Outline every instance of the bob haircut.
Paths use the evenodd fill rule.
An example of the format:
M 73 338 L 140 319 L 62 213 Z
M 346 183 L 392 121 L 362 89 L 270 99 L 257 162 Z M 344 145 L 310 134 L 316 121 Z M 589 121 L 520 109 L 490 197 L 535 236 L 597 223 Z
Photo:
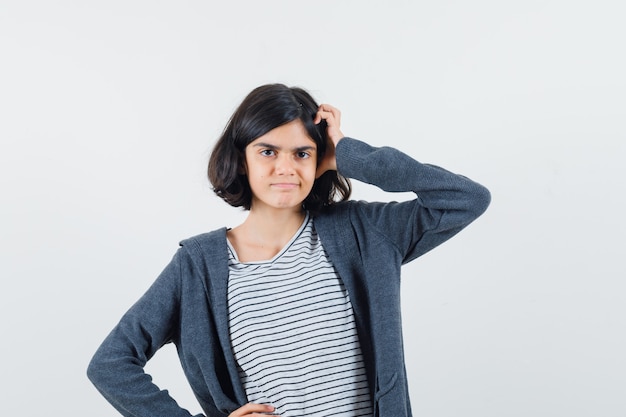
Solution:
M 301 121 L 311 139 L 316 143 L 318 166 L 325 153 L 327 144 L 327 125 L 323 119 L 317 126 L 313 122 L 319 106 L 308 92 L 300 88 L 286 86 L 282 84 L 268 84 L 256 88 L 244 99 L 230 119 L 212 151 L 208 166 L 208 177 L 215 193 L 233 207 L 242 207 L 246 210 L 250 209 L 252 202 L 252 192 L 246 175 L 243 168 L 245 161 L 245 149 L 248 144 L 275 128 L 296 120 Z M 315 180 L 311 191 L 303 202 L 303 209 L 318 213 L 322 208 L 348 199 L 351 193 L 351 182 L 336 171 L 328 171 Z

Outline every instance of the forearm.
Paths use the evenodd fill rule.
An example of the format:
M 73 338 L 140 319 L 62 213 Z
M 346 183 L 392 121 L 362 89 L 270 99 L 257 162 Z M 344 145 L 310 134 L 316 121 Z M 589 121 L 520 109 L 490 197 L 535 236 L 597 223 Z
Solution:
M 124 336 L 120 335 L 121 331 L 118 326 L 107 338 L 98 350 L 90 362 L 87 372 L 88 377 L 101 394 L 123 415 L 128 417 L 151 416 L 157 413 L 179 417 L 191 417 L 190 413 L 179 407 L 175 400 L 164 390 L 159 389 L 152 381 L 152 377 L 144 372 L 145 361 L 142 353 L 134 352 L 133 344 L 129 342 L 122 343 Z
M 161 346 L 170 341 L 175 330 L 174 324 L 178 322 L 179 286 L 180 279 L 178 257 L 178 253 L 146 293 L 134 304 L 105 339 L 92 358 L 87 371 L 88 377 L 105 398 L 123 415 L 136 417 L 143 416 L 165 415 L 180 417 L 191 417 L 190 413 L 179 406 L 166 390 L 162 390 L 153 383 L 151 376 L 144 372 L 145 365 Z
M 420 163 L 404 153 L 389 147 L 376 148 L 355 139 L 343 138 L 337 146 L 337 166 L 340 174 L 378 187 L 389 192 L 414 192 L 418 196 L 412 201 L 381 203 L 357 203 L 358 215 L 367 220 L 371 229 L 378 231 L 379 236 L 384 236 L 401 254 L 403 262 L 407 262 L 427 252 L 453 236 L 473 221 L 485 211 L 490 201 L 489 191 L 481 185 L 461 175 L 455 174 L 437 166 Z
M 336 149 L 338 170 L 340 174 L 369 184 L 375 185 L 385 191 L 392 192 L 405 192 L 410 191 L 417 194 L 423 206 L 443 210 L 460 210 L 465 211 L 477 218 L 488 207 L 490 200 L 489 191 L 481 185 L 461 175 L 455 174 L 437 166 L 421 163 L 409 156 L 393 148 L 387 147 L 377 148 L 358 140 L 346 137 L 340 141 Z

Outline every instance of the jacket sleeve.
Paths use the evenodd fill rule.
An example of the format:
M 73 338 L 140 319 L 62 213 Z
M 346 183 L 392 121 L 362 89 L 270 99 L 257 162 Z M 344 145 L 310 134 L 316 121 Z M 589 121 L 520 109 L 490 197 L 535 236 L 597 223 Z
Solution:
M 409 262 L 437 246 L 456 234 L 483 213 L 490 203 L 490 193 L 485 187 L 461 175 L 455 174 L 436 166 L 422 163 L 395 149 L 388 147 L 377 148 L 352 138 L 344 138 L 337 144 L 336 153 L 338 172 L 346 177 L 377 186 L 386 192 L 413 192 L 417 195 L 415 200 L 403 202 L 355 204 L 359 213 L 378 234 L 391 242 L 401 254 L 404 263 Z
M 104 397 L 125 417 L 151 417 L 156 416 L 191 417 L 190 413 L 179 406 L 166 390 L 160 390 L 152 381 L 151 376 L 144 372 L 144 366 L 160 347 L 171 340 L 177 329 L 180 294 L 180 260 L 182 249 L 179 250 L 173 259 L 143 296 L 131 307 L 97 350 L 88 367 L 87 372 L 88 377 Z

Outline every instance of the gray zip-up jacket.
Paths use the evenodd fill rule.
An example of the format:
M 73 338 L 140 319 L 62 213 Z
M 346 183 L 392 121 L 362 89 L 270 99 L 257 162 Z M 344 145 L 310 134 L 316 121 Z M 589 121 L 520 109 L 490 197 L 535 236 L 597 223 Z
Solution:
M 375 185 L 388 192 L 416 192 L 416 199 L 404 202 L 374 203 L 350 201 L 334 205 L 314 217 L 314 225 L 324 247 L 349 292 L 368 374 L 368 378 L 376 417 L 396 417 L 411 416 L 403 349 L 400 301 L 400 266 L 418 257 L 453 236 L 484 212 L 489 205 L 490 195 L 487 189 L 463 176 L 457 175 L 435 166 L 420 163 L 397 150 L 388 147 L 376 148 L 354 139 L 344 137 L 336 148 L 338 171 L 344 176 Z M 160 390 L 144 371 L 145 364 L 161 346 L 172 341 L 176 346 L 184 372 L 205 414 L 210 417 L 224 417 L 247 402 L 230 344 L 227 309 L 228 258 L 225 228 L 182 241 L 179 250 L 151 287 L 129 310 L 100 346 L 89 365 L 88 376 L 105 398 L 123 415 L 129 417 L 189 417 L 190 413 L 179 406 L 166 390 Z

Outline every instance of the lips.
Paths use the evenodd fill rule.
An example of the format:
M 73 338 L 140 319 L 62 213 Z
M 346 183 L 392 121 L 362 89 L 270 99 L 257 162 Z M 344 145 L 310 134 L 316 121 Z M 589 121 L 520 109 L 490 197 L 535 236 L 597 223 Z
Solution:
M 293 189 L 298 187 L 299 185 L 295 183 L 275 183 L 270 185 L 272 185 L 272 187 L 283 189 Z

